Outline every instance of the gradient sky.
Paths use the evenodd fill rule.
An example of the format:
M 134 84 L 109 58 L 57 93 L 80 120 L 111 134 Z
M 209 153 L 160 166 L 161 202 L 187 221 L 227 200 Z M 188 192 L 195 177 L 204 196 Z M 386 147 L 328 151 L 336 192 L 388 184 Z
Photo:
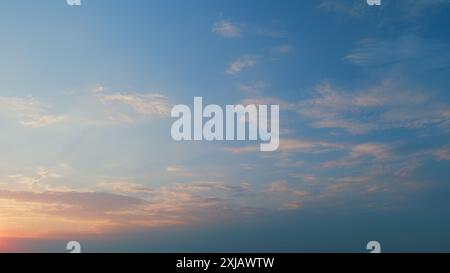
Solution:
M 121 252 L 193 251 L 316 252 L 364 252 L 367 241 L 379 240 L 383 251 L 429 252 L 450 250 L 450 0 L 382 0 L 381 7 L 368 6 L 365 0 L 269 1 L 254 0 L 213 1 L 83 0 L 80 7 L 69 7 L 64 0 L 13 0 L 0 2 L 0 225 L 0 251 L 63 252 L 67 241 L 79 240 L 84 251 Z M 202 96 L 206 104 L 280 104 L 281 144 L 277 152 L 259 152 L 259 143 L 249 142 L 174 142 L 170 135 L 170 110 L 174 104 L 192 105 L 194 96 Z

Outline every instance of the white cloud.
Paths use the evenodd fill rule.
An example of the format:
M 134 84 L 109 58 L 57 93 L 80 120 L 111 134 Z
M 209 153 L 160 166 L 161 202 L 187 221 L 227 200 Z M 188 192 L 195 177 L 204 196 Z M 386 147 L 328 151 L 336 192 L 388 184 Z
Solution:
M 258 96 L 260 95 L 262 90 L 266 88 L 266 84 L 264 82 L 260 81 L 257 82 L 248 84 L 239 84 L 238 87 L 240 91 L 246 95 L 254 96 Z
M 342 145 L 338 144 L 320 141 L 316 141 L 300 139 L 288 139 L 280 139 L 280 145 L 278 151 L 282 153 L 297 153 L 301 152 L 308 153 L 321 153 L 339 150 L 344 148 Z M 259 145 L 253 145 L 251 146 L 238 147 L 228 148 L 224 150 L 233 154 L 242 154 L 246 153 L 259 152 Z
M 107 114 L 110 120 L 122 123 L 131 123 L 135 122 L 141 118 L 151 118 L 170 117 L 171 106 L 166 96 L 155 93 L 107 93 L 103 88 L 101 92 L 95 92 L 97 99 L 102 103 Z
M 386 162 L 392 162 L 396 157 L 391 151 L 392 147 L 386 144 L 378 143 L 363 143 L 347 147 L 347 154 L 343 157 L 339 159 L 323 162 L 321 165 L 322 168 L 334 168 L 353 167 L 364 163 L 371 162 L 370 164 Z
M 125 194 L 153 194 L 154 190 L 141 184 L 129 182 L 127 181 L 102 181 L 96 184 L 99 189 L 106 190 L 116 193 Z
M 266 190 L 265 192 L 269 194 L 280 193 L 288 193 L 295 196 L 302 197 L 307 195 L 307 192 L 300 190 L 294 188 L 290 186 L 284 181 L 273 181 Z
M 433 125 L 445 126 L 450 118 L 448 106 L 437 101 L 435 101 L 431 95 L 419 90 L 413 90 L 399 85 L 386 78 L 381 84 L 363 90 L 353 91 L 347 91 L 339 90 L 328 83 L 319 84 L 316 88 L 317 97 L 301 101 L 297 105 L 297 112 L 303 117 L 312 120 L 313 127 L 320 128 L 334 128 L 343 129 L 352 134 L 362 134 L 376 130 L 383 130 L 393 128 L 420 128 Z
M 45 127 L 55 124 L 63 122 L 66 118 L 65 116 L 45 115 L 42 116 L 32 117 L 28 120 L 20 121 L 20 124 L 26 127 L 34 128 L 38 128 Z
M 393 21 L 412 20 L 427 13 L 431 12 L 450 4 L 450 0 L 405 0 L 383 1 L 380 8 L 384 11 L 381 13 L 373 13 L 373 7 L 367 5 L 366 0 L 323 0 L 318 7 L 325 11 L 343 15 L 359 19 L 366 19 L 371 16 L 377 15 L 373 17 L 379 22 Z
M 287 54 L 291 52 L 292 52 L 293 48 L 293 46 L 288 44 L 282 44 L 284 45 L 280 45 L 274 48 L 273 51 L 276 54 Z
M 45 127 L 63 122 L 68 118 L 63 115 L 55 115 L 47 113 L 47 107 L 43 103 L 36 99 L 32 97 L 0 97 L 0 113 L 10 118 L 17 120 L 18 123 L 25 127 L 34 128 L 38 128 Z
M 106 87 L 102 86 L 104 85 L 99 84 L 95 85 L 95 86 L 91 88 L 91 92 L 94 93 L 101 93 L 106 91 Z
M 420 129 L 426 127 L 433 127 L 445 130 L 450 129 L 450 107 L 444 102 L 439 100 L 432 90 L 424 90 L 419 87 L 403 82 L 399 79 L 393 79 L 387 77 L 379 83 L 372 86 L 350 90 L 339 89 L 328 82 L 319 83 L 314 89 L 313 95 L 309 98 L 298 101 L 288 101 L 272 97 L 256 97 L 243 100 L 240 104 L 279 104 L 281 110 L 296 113 L 301 117 L 303 122 L 311 127 L 321 129 L 340 129 L 354 135 L 366 134 L 370 132 L 398 128 Z
M 228 67 L 226 71 L 226 74 L 232 75 L 236 75 L 240 73 L 244 70 L 253 67 L 256 63 L 256 57 L 252 56 L 246 55 L 232 62 Z
M 170 107 L 165 96 L 158 94 L 133 94 L 118 93 L 114 94 L 106 95 L 101 95 L 100 98 L 103 102 L 116 102 L 121 103 L 130 107 L 136 112 L 144 115 L 155 116 L 165 116 L 169 115 L 170 111 Z
M 427 39 L 412 35 L 405 35 L 393 39 L 381 40 L 366 38 L 357 42 L 355 47 L 343 59 L 359 66 L 372 66 L 376 67 L 389 65 L 398 67 L 401 66 L 409 71 L 416 69 L 425 70 L 438 68 L 447 66 L 450 59 L 449 46 L 443 43 Z
M 254 33 L 258 36 L 271 38 L 275 39 L 284 38 L 287 36 L 288 36 L 288 32 L 280 30 L 278 30 L 270 28 L 256 28 L 254 31 Z
M 439 160 L 448 161 L 450 161 L 450 146 L 446 146 L 448 147 L 443 147 L 439 149 L 434 152 L 435 157 Z
M 422 15 L 426 13 L 428 11 L 434 11 L 434 9 L 438 8 L 443 7 L 450 4 L 450 0 L 417 0 L 413 1 L 405 0 L 401 0 L 399 1 L 398 1 L 404 18 L 408 18 L 412 19 Z
M 220 20 L 213 25 L 212 31 L 217 34 L 223 37 L 228 38 L 237 38 L 241 36 L 241 29 L 234 23 L 230 21 L 226 20 Z
M 343 14 L 351 17 L 360 18 L 364 15 L 368 6 L 365 0 L 360 1 L 358 0 L 350 0 L 352 1 L 344 0 L 325 0 L 320 3 L 319 8 L 325 11 L 330 12 L 334 12 L 339 14 Z
M 166 168 L 166 172 L 174 174 L 178 176 L 188 177 L 193 175 L 193 173 L 183 166 L 177 165 L 171 165 Z
M 388 159 L 391 155 L 389 151 L 389 149 L 386 145 L 377 143 L 363 143 L 365 144 L 360 144 L 353 147 L 351 151 L 351 156 L 354 157 L 359 157 L 368 155 L 376 158 L 379 160 L 383 160 Z

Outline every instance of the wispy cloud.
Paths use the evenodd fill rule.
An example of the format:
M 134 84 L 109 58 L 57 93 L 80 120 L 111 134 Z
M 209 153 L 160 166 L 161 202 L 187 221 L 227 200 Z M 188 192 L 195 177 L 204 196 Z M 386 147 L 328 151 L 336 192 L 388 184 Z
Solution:
M 83 188 L 60 189 L 45 186 L 44 180 L 54 174 L 47 169 L 42 168 L 38 170 L 36 175 L 26 180 L 27 183 L 40 184 L 40 187 L 31 187 L 19 184 L 19 188 L 0 184 L 0 216 L 2 220 L 0 231 L 18 237 L 56 237 L 69 234 L 89 234 L 104 233 L 140 229 L 160 228 L 165 226 L 184 225 L 196 224 L 209 221 L 211 216 L 218 215 L 225 217 L 247 213 L 252 210 L 247 204 L 245 196 L 253 191 L 248 182 L 234 183 L 227 183 L 223 181 L 197 181 L 150 187 L 138 182 L 127 179 L 102 179 L 91 187 Z M 15 175 L 9 179 L 18 183 L 22 183 L 26 177 L 22 175 Z M 33 225 L 27 225 L 29 221 L 33 221 Z M 17 225 L 24 226 L 19 230 Z
M 287 31 L 276 29 L 278 28 L 263 26 L 254 26 L 247 24 L 235 22 L 225 19 L 221 19 L 213 24 L 212 28 L 212 32 L 222 37 L 227 38 L 239 38 L 245 36 L 243 35 L 256 36 L 266 38 L 277 39 L 284 38 L 288 35 Z
M 357 91 L 348 91 L 338 90 L 329 83 L 320 84 L 316 88 L 317 97 L 299 102 L 298 107 L 298 113 L 303 117 L 311 119 L 315 128 L 338 128 L 343 129 L 353 134 L 362 134 L 376 130 L 383 130 L 391 128 L 420 128 L 434 125 L 446 127 L 449 119 L 449 108 L 444 104 L 442 104 L 432 98 L 432 95 L 427 94 L 419 90 L 412 90 L 402 86 L 398 86 L 392 81 L 388 79 L 374 87 Z
M 110 190 L 113 192 L 121 194 L 153 194 L 155 191 L 152 189 L 141 184 L 129 182 L 127 181 L 102 181 L 98 183 L 97 182 L 97 187 L 101 190 Z
M 266 84 L 264 82 L 260 81 L 253 83 L 239 84 L 238 87 L 240 91 L 244 94 L 248 96 L 252 96 L 253 97 L 262 95 L 261 94 L 262 90 L 266 88 Z
M 446 67 L 450 58 L 450 48 L 447 44 L 422 38 L 414 35 L 406 35 L 393 39 L 382 40 L 366 38 L 358 41 L 356 45 L 344 58 L 346 60 L 356 65 L 370 67 L 376 67 L 393 65 L 402 66 L 409 69 L 409 70 L 419 68 L 423 71 L 425 70 Z
M 357 157 L 364 156 L 368 155 L 378 159 L 379 160 L 385 160 L 392 156 L 387 145 L 376 143 L 363 143 L 365 144 L 361 144 L 354 146 L 351 150 L 351 157 Z
M 100 98 L 103 102 L 116 102 L 121 104 L 126 105 L 133 109 L 137 113 L 148 116 L 167 116 L 170 112 L 170 106 L 167 99 L 164 95 L 158 94 L 141 94 L 133 93 L 135 94 L 127 93 L 117 93 L 115 94 L 105 95 L 101 95 Z
M 447 147 L 443 147 L 435 151 L 434 154 L 437 159 L 440 160 L 450 161 L 450 146 L 445 146 Z
M 325 0 L 320 3 L 318 7 L 323 10 L 329 12 L 333 12 L 346 15 L 351 17 L 360 18 L 364 15 L 368 6 L 365 1 L 353 0 L 347 1 L 349 0 Z
M 165 226 L 192 224 L 208 220 L 207 215 L 213 215 L 217 213 L 224 213 L 234 205 L 225 198 L 214 196 L 214 191 L 229 190 L 218 184 L 187 184 L 175 187 L 162 187 L 152 191 L 142 185 L 118 183 L 102 183 L 98 185 L 102 187 L 105 191 L 57 191 L 49 190 L 40 192 L 24 191 L 16 191 L 0 189 L 0 215 L 2 219 L 1 231 L 17 237 L 55 237 L 66 234 L 91 234 L 138 229 L 158 228 Z M 25 227 L 13 231 L 19 223 Z M 33 221 L 32 227 L 28 228 L 27 221 Z M 208 191 L 206 195 L 202 189 Z
M 266 190 L 265 192 L 269 194 L 282 193 L 287 193 L 291 194 L 295 196 L 302 197 L 307 195 L 307 192 L 305 191 L 299 190 L 294 188 L 290 186 L 284 181 L 273 181 Z
M 158 93 L 137 93 L 115 92 L 111 92 L 101 85 L 98 85 L 90 91 L 103 106 L 105 112 L 110 120 L 121 123 L 132 123 L 141 118 L 146 119 L 151 119 L 165 117 L 169 117 L 170 115 L 171 105 L 167 97 Z
M 284 45 L 280 45 L 273 48 L 273 53 L 278 54 L 284 55 L 290 53 L 295 48 L 292 45 L 288 44 L 282 44 Z
M 398 2 L 396 5 L 399 5 L 399 8 L 402 12 L 404 18 L 410 18 L 412 19 L 421 16 L 430 11 L 435 11 L 435 9 L 447 6 L 447 8 L 450 4 L 450 0 L 419 0 L 413 1 L 403 0 L 398 1 L 392 1 L 393 3 Z
M 56 115 L 48 113 L 48 107 L 40 101 L 32 97 L 0 97 L 0 114 L 7 116 L 9 118 L 17 120 L 18 123 L 25 127 L 34 128 L 40 128 L 49 126 L 57 124 L 63 122 L 68 118 L 64 115 Z
M 171 173 L 169 174 L 174 174 L 178 176 L 187 177 L 189 177 L 193 175 L 194 174 L 185 167 L 180 165 L 171 165 L 166 168 L 166 172 Z
M 2 232 L 10 232 L 10 236 L 27 237 L 52 236 L 56 237 L 65 233 L 98 233 L 115 227 L 118 223 L 114 223 L 112 218 L 107 215 L 109 211 L 121 210 L 134 207 L 143 203 L 139 199 L 106 193 L 94 192 L 60 192 L 54 191 L 36 192 L 22 191 L 0 190 L 0 214 L 2 218 Z M 32 221 L 33 225 L 29 225 Z
M 301 139 L 291 139 L 284 138 L 280 139 L 280 144 L 278 152 L 283 153 L 322 153 L 331 151 L 335 151 L 343 148 L 343 145 L 328 142 L 320 141 L 316 141 Z M 236 154 L 240 154 L 254 152 L 259 152 L 259 145 L 253 145 L 251 146 L 236 147 L 230 148 L 225 148 L 225 150 L 231 153 Z
M 397 0 L 391 1 L 387 0 L 383 0 L 381 6 L 377 9 L 381 9 L 382 13 L 374 13 L 374 8 L 370 6 L 363 0 L 324 0 L 319 4 L 319 8 L 327 12 L 332 12 L 358 19 L 366 19 L 371 16 L 377 15 L 378 21 L 399 21 L 412 20 L 415 18 L 434 11 L 438 8 L 448 6 L 450 2 L 449 0 L 418 0 L 414 1 L 406 0 Z
M 212 28 L 212 32 L 216 33 L 216 34 L 226 38 L 236 38 L 241 37 L 242 32 L 240 28 L 237 24 L 232 22 L 228 20 L 220 20 L 214 24 Z
M 231 75 L 236 75 L 240 73 L 244 70 L 252 67 L 256 64 L 257 58 L 254 56 L 246 55 L 230 63 L 226 71 L 226 74 Z
M 300 209 L 302 204 L 306 203 L 311 200 L 309 200 L 308 195 L 309 195 L 307 191 L 303 190 L 288 184 L 287 182 L 282 180 L 277 180 L 279 181 L 274 181 L 268 185 L 264 191 L 264 193 L 272 199 L 281 198 L 283 200 L 279 202 L 278 210 L 293 210 Z
M 254 29 L 254 33 L 258 36 L 265 37 L 276 39 L 284 38 L 288 36 L 288 32 L 286 31 L 270 28 L 260 28 L 262 27 Z
M 321 166 L 325 168 L 331 168 L 354 167 L 363 164 L 367 162 L 365 159 L 368 157 L 372 163 L 375 162 L 387 162 L 388 160 L 392 160 L 394 156 L 389 145 L 385 144 L 377 143 L 363 143 L 350 146 L 346 149 L 347 154 L 343 158 L 336 160 L 327 161 L 322 163 Z

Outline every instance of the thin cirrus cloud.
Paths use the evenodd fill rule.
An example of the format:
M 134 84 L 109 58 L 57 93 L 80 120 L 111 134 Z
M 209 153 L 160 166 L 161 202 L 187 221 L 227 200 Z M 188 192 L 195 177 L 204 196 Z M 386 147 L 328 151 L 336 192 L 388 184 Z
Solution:
M 274 53 L 276 54 L 280 54 L 282 55 L 290 53 L 295 48 L 292 45 L 288 44 L 281 44 L 283 45 L 276 46 L 273 50 Z
M 259 97 L 243 100 L 243 104 L 255 103 L 260 104 L 280 104 L 282 111 L 297 113 L 302 120 L 306 121 L 305 125 L 311 128 L 341 130 L 353 135 L 362 135 L 370 132 L 398 128 L 418 129 L 430 126 L 447 130 L 450 125 L 450 108 L 446 104 L 439 101 L 432 92 L 420 89 L 420 88 L 403 84 L 399 81 L 387 77 L 379 83 L 365 88 L 353 90 L 340 89 L 329 82 L 323 82 L 315 86 L 312 97 L 295 102 L 275 98 Z
M 62 192 L 58 191 L 45 191 L 41 192 L 0 190 L 0 196 L 2 223 L 0 226 L 0 231 L 5 232 L 13 236 L 28 237 L 53 236 L 74 233 L 96 233 L 112 229 L 119 224 L 113 221 L 109 215 L 108 217 L 108 212 L 133 207 L 143 203 L 141 200 L 129 197 L 106 193 L 69 191 Z
M 382 13 L 377 13 L 378 17 L 378 20 L 383 19 L 381 21 L 385 20 L 390 21 L 401 20 L 399 21 L 411 20 L 418 17 L 433 11 L 437 8 L 445 6 L 450 4 L 450 0 L 417 0 L 413 1 L 407 0 L 398 0 L 390 1 L 384 0 L 381 7 Z M 323 0 L 318 6 L 318 8 L 324 11 L 343 15 L 357 19 L 365 19 L 371 16 L 370 10 L 374 8 L 370 6 L 365 1 L 355 0 Z
M 257 60 L 258 59 L 254 56 L 248 55 L 241 57 L 229 64 L 229 65 L 225 73 L 229 75 L 237 75 L 241 73 L 243 71 L 252 67 L 256 64 Z
M 172 174 L 177 175 L 175 176 L 189 177 L 193 175 L 193 173 L 189 170 L 183 166 L 179 165 L 171 165 L 166 168 L 166 172 Z
M 361 144 L 354 146 L 351 150 L 351 157 L 359 157 L 367 155 L 377 158 L 379 160 L 383 160 L 387 159 L 391 157 L 391 152 L 390 154 L 389 149 L 385 144 L 373 143 L 364 143 L 366 144 Z
M 128 230 L 144 230 L 160 228 L 168 226 L 193 225 L 210 221 L 212 215 L 220 215 L 224 217 L 235 217 L 243 213 L 250 213 L 255 209 L 247 205 L 246 194 L 253 192 L 248 182 L 230 183 L 222 181 L 195 181 L 151 187 L 130 178 L 105 178 L 87 187 L 72 186 L 72 187 L 55 186 L 68 179 L 65 175 L 57 174 L 46 168 L 40 168 L 33 174 L 9 175 L 7 184 L 0 183 L 0 232 L 11 237 L 24 238 L 37 237 L 42 238 L 64 236 L 78 234 L 86 235 L 113 232 L 124 232 Z
M 98 85 L 91 90 L 91 92 L 95 97 L 97 101 L 101 103 L 110 120 L 121 123 L 133 123 L 140 119 L 152 119 L 170 116 L 171 105 L 167 97 L 158 93 L 140 93 L 118 92 L 109 92 L 105 87 Z
M 284 38 L 288 36 L 288 32 L 271 27 L 259 27 L 249 26 L 246 24 L 237 23 L 230 20 L 223 19 L 214 23 L 211 30 L 215 34 L 224 38 L 233 39 L 242 37 L 246 34 L 266 38 L 275 39 L 279 39 Z
M 268 194 L 283 193 L 287 193 L 291 194 L 295 196 L 302 197 L 307 195 L 306 191 L 299 190 L 294 188 L 290 186 L 284 181 L 273 181 L 268 187 L 265 191 Z
M 49 126 L 61 123 L 68 118 L 64 115 L 52 114 L 48 113 L 48 107 L 43 103 L 37 99 L 32 97 L 0 97 L 0 114 L 5 116 L 14 120 L 24 127 L 35 128 L 40 128 Z
M 343 145 L 329 142 L 308 140 L 302 139 L 288 139 L 284 138 L 280 140 L 280 145 L 278 151 L 281 153 L 297 153 L 301 152 L 312 153 L 321 153 L 339 150 L 343 149 L 344 147 Z M 225 148 L 225 151 L 234 154 L 254 153 L 259 151 L 259 145 L 252 145 L 249 146 Z
M 267 84 L 263 81 L 256 81 L 258 82 L 248 83 L 243 83 L 238 85 L 238 89 L 244 94 L 248 96 L 254 96 L 252 97 L 259 96 L 260 96 L 263 89 L 264 90 L 266 88 Z
M 434 99 L 432 95 L 419 90 L 408 89 L 408 87 L 399 85 L 388 79 L 381 83 L 370 88 L 359 91 L 338 90 L 329 83 L 324 83 L 317 86 L 316 91 L 317 97 L 301 101 L 297 105 L 299 115 L 312 121 L 312 126 L 316 128 L 342 129 L 352 134 L 364 134 L 371 131 L 384 130 L 392 128 L 421 128 L 425 126 L 437 126 L 441 128 L 448 128 L 449 124 L 450 110 L 447 106 Z
M 235 76 L 255 66 L 260 58 L 259 56 L 249 55 L 245 55 L 243 56 L 238 58 L 230 63 L 227 68 L 225 72 L 225 74 Z M 284 44 L 273 48 L 271 52 L 273 56 L 271 57 L 276 57 L 289 54 L 293 50 L 293 46 L 288 44 Z
M 439 160 L 450 161 L 450 146 L 446 146 L 436 150 L 434 153 L 435 157 Z
M 2 219 L 0 226 L 0 232 L 6 233 L 20 237 L 55 237 L 71 234 L 96 234 L 108 232 L 123 232 L 129 230 L 145 230 L 169 226 L 192 225 L 207 222 L 215 215 L 226 217 L 249 213 L 257 209 L 247 205 L 246 194 L 253 192 L 249 183 L 226 183 L 222 181 L 197 181 L 151 188 L 139 183 L 128 181 L 101 181 L 93 187 L 84 189 L 73 188 L 65 191 L 50 189 L 44 190 L 10 189 L 0 188 L 0 215 Z M 14 231 L 18 224 L 22 228 Z M 30 220 L 34 225 L 29 225 Z
M 69 121 L 75 121 L 87 115 L 90 121 L 102 119 L 101 112 L 107 115 L 107 119 L 121 123 L 133 123 L 141 119 L 152 119 L 170 116 L 171 105 L 167 97 L 161 94 L 155 93 L 110 93 L 104 86 L 97 86 L 90 91 L 94 96 L 93 102 L 102 104 L 94 109 L 88 109 L 82 113 L 77 114 L 72 112 L 70 116 L 66 114 L 55 114 L 50 112 L 50 107 L 35 97 L 0 97 L 0 116 L 12 121 L 26 128 L 42 128 L 62 124 Z
M 137 113 L 147 116 L 167 116 L 170 112 L 170 106 L 167 101 L 167 97 L 163 95 L 159 94 L 139 94 L 115 93 L 117 94 L 102 95 L 99 97 L 102 102 L 109 103 L 118 103 L 129 107 Z
M 332 12 L 340 14 L 344 14 L 351 17 L 360 18 L 364 15 L 368 5 L 363 1 L 353 0 L 349 1 L 345 0 L 325 0 L 320 3 L 318 7 L 323 10 L 328 12 Z
M 361 143 L 363 144 L 358 144 L 347 147 L 345 151 L 346 155 L 340 159 L 328 161 L 321 163 L 321 168 L 332 168 L 355 167 L 356 165 L 360 165 L 367 162 L 367 160 L 374 162 L 384 162 L 391 161 L 395 159 L 395 155 L 391 151 L 392 147 L 386 144 L 380 143 Z
M 405 69 L 412 70 L 410 69 L 419 68 L 423 71 L 424 70 L 446 67 L 450 58 L 450 49 L 448 45 L 440 42 L 422 38 L 416 35 L 404 35 L 396 38 L 383 40 L 367 38 L 359 40 L 354 47 L 343 59 L 358 66 L 372 67 L 376 67 L 392 65 L 401 66 Z
M 316 202 L 329 202 L 330 198 L 335 198 L 350 193 L 370 194 L 387 190 L 396 190 L 399 185 L 379 184 L 376 180 L 383 174 L 372 172 L 358 177 L 319 177 L 312 175 L 299 175 L 299 179 L 306 181 L 311 185 L 289 183 L 283 180 L 274 181 L 259 190 L 253 188 L 249 182 L 233 183 L 226 181 L 193 181 L 152 187 L 127 179 L 116 179 L 102 180 L 90 188 L 79 189 L 73 188 L 64 190 L 45 186 L 46 181 L 52 177 L 62 178 L 48 169 L 42 168 L 37 171 L 33 181 L 39 183 L 42 187 L 31 189 L 27 187 L 0 189 L 0 197 L 2 221 L 0 230 L 10 232 L 16 223 L 22 223 L 24 228 L 20 232 L 20 236 L 29 237 L 53 237 L 66 234 L 95 234 L 109 232 L 125 232 L 131 230 L 143 230 L 163 228 L 169 226 L 192 225 L 206 223 L 215 215 L 234 218 L 261 210 L 292 210 Z M 386 147 L 380 144 L 361 144 L 347 149 L 350 157 L 359 158 L 367 155 L 382 160 L 390 155 Z M 287 150 L 297 153 L 306 150 L 312 153 L 318 153 L 345 148 L 333 144 L 307 141 L 292 141 L 287 144 Z M 34 221 L 33 229 L 25 229 L 27 221 Z M 271 197 L 269 202 L 252 201 L 267 199 L 267 195 Z M 20 176 L 11 177 L 20 183 Z M 171 166 L 171 170 L 177 169 Z
M 307 197 L 309 192 L 290 186 L 286 181 L 278 180 L 280 181 L 275 181 L 271 183 L 265 190 L 265 194 L 273 198 L 277 196 L 277 195 L 284 199 L 280 204 L 278 208 L 280 210 L 296 210 L 301 208 L 301 205 L 310 201 Z
M 228 20 L 220 20 L 214 24 L 212 28 L 212 32 L 222 37 L 227 38 L 237 38 L 241 37 L 242 33 L 241 29 L 237 24 L 232 22 Z

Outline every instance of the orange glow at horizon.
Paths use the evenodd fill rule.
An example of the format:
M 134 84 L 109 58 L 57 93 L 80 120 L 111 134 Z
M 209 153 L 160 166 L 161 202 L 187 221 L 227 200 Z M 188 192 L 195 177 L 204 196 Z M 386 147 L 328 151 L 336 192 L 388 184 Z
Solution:
M 17 252 L 19 251 L 19 248 L 12 243 L 9 239 L 1 238 L 5 235 L 3 234 L 1 234 L 2 237 L 0 237 L 0 253 Z

